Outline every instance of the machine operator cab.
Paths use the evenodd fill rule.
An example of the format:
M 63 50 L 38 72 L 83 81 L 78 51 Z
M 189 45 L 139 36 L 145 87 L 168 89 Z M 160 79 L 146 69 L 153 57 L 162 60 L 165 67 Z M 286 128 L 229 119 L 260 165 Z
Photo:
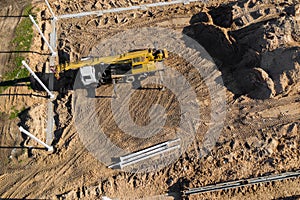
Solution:
M 92 66 L 84 66 L 79 69 L 81 82 L 82 82 L 83 86 L 87 88 L 96 88 L 98 86 L 99 82 L 96 77 L 95 68 Z

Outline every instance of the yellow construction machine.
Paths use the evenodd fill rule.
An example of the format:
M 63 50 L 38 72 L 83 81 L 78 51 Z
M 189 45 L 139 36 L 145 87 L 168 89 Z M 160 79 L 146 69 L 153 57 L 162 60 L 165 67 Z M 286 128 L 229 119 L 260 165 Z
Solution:
M 150 48 L 148 49 L 139 49 L 127 52 L 119 55 L 104 57 L 88 57 L 84 58 L 77 62 L 73 63 L 66 63 L 58 66 L 54 69 L 56 78 L 60 79 L 59 78 L 65 71 L 74 70 L 79 70 L 80 74 L 80 78 L 82 83 L 84 87 L 89 88 L 94 88 L 106 82 L 111 81 L 115 84 L 117 80 L 121 82 L 129 82 L 133 84 L 133 87 L 137 87 L 140 85 L 140 81 L 150 75 L 153 75 L 155 72 L 164 70 L 163 65 L 158 63 L 161 62 L 166 58 L 168 58 L 168 54 L 167 50 L 155 49 Z

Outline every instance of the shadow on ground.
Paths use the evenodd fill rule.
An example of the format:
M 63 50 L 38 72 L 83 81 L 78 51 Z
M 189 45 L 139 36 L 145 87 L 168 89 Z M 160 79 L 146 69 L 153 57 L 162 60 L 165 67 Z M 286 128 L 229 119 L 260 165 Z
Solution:
M 281 83 L 278 84 L 278 77 L 283 74 L 282 70 L 274 72 L 273 69 L 283 66 L 276 66 L 279 62 L 275 63 L 271 63 L 272 68 L 266 66 L 264 58 L 271 60 L 278 59 L 278 54 L 272 52 L 268 54 L 270 46 L 268 42 L 268 34 L 273 34 L 272 30 L 265 25 L 268 23 L 278 25 L 278 19 L 271 19 L 247 25 L 239 29 L 232 29 L 234 21 L 232 14 L 232 4 L 216 8 L 212 8 L 208 13 L 201 12 L 193 16 L 190 20 L 190 25 L 183 28 L 183 33 L 196 41 L 203 46 L 213 59 L 221 72 L 224 84 L 236 97 L 243 95 L 247 95 L 254 99 L 267 99 L 281 92 L 280 88 Z M 285 49 L 276 49 L 276 51 L 283 52 L 289 51 L 287 57 L 296 54 L 290 47 Z M 283 68 L 283 71 L 291 70 L 295 66 L 291 66 L 287 69 Z M 282 16 L 289 15 L 283 12 Z M 212 18 L 212 21 L 208 19 Z

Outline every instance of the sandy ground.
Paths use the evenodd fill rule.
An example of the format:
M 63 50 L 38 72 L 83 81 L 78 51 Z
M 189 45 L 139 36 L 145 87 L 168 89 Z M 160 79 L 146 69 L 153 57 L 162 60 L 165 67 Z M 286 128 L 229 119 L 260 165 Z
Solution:
M 299 169 L 300 117 L 299 79 L 300 11 L 296 1 L 270 3 L 254 1 L 229 1 L 221 6 L 219 1 L 212 1 L 206 6 L 201 3 L 125 13 L 59 21 L 58 38 L 58 47 L 60 58 L 75 61 L 81 57 L 89 55 L 99 43 L 125 30 L 140 27 L 156 27 L 171 28 L 192 38 L 202 45 L 213 58 L 218 67 L 217 73 L 221 74 L 226 90 L 226 117 L 221 135 L 209 154 L 203 157 L 199 156 L 204 132 L 210 128 L 210 115 L 212 103 L 208 97 L 209 93 L 201 77 L 194 73 L 190 77 L 188 72 L 193 72 L 190 66 L 179 56 L 171 55 L 165 64 L 183 74 L 193 87 L 201 106 L 201 123 L 194 142 L 181 157 L 168 166 L 156 172 L 144 173 L 132 173 L 109 169 L 95 158 L 85 147 L 79 135 L 80 130 L 74 116 L 74 111 L 82 100 L 79 91 L 69 91 L 59 95 L 54 102 L 56 127 L 54 144 L 57 150 L 53 154 L 37 149 L 30 150 L 19 148 L 21 144 L 27 146 L 36 145 L 33 141 L 23 138 L 17 128 L 17 123 L 22 125 L 43 140 L 47 114 L 47 99 L 40 97 L 43 93 L 20 86 L 9 87 L 0 97 L 1 105 L 0 110 L 9 114 L 13 107 L 18 109 L 27 108 L 17 119 L 9 120 L 4 116 L 1 122 L 1 141 L 0 198 L 92 199 L 99 199 L 103 196 L 122 199 L 168 199 L 160 195 L 170 193 L 170 199 L 179 199 L 179 191 L 188 187 L 197 187 L 220 182 L 277 173 Z M 96 115 L 98 120 L 103 122 L 110 138 L 121 147 L 134 150 L 171 138 L 174 127 L 178 126 L 178 102 L 170 91 L 163 92 L 158 90 L 138 90 L 133 95 L 134 101 L 130 102 L 131 114 L 138 124 L 148 124 L 148 111 L 152 104 L 158 103 L 164 106 L 168 115 L 165 131 L 158 137 L 143 141 L 123 136 L 114 122 L 110 107 L 111 98 L 97 98 L 92 101 L 97 105 L 95 109 L 87 113 L 82 121 L 94 120 Z M 295 199 L 299 198 L 299 179 L 264 184 L 223 192 L 217 192 L 187 197 L 187 199 Z M 70 5 L 67 1 L 50 1 L 55 13 L 62 14 L 124 6 L 135 5 L 134 1 L 119 1 L 108 3 L 104 1 L 96 1 L 92 3 L 77 1 Z M 50 32 L 50 23 L 46 20 L 50 15 L 43 3 L 36 2 L 35 6 L 40 8 L 37 18 L 46 33 Z M 38 71 L 43 71 L 47 57 L 40 55 L 27 55 L 33 68 Z M 97 89 L 96 94 L 103 97 L 111 97 L 112 85 L 104 85 Z M 36 34 L 32 50 L 46 52 L 46 48 Z M 4 9 L 16 10 L 8 15 L 20 12 L 20 7 L 6 3 Z M 18 22 L 15 18 L 9 27 L 12 31 Z M 0 23 L 5 28 L 9 18 L 4 18 Z M 8 60 L 4 55 L 0 61 L 7 64 Z M 1 48 L 7 49 L 3 44 Z M 132 146 L 122 145 L 128 143 Z

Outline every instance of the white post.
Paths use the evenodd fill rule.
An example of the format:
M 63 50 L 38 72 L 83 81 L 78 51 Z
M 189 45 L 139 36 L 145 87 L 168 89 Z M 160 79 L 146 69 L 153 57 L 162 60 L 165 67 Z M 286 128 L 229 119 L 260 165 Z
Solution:
M 38 31 L 45 42 L 50 50 L 52 54 L 52 56 L 56 56 L 57 53 L 55 52 L 49 43 L 46 39 L 44 35 L 37 24 L 36 23 L 34 19 L 30 14 L 29 17 L 32 22 L 35 26 Z
M 30 138 L 34 139 L 34 140 L 48 149 L 48 151 L 52 152 L 54 150 L 53 147 L 54 146 L 50 146 L 46 144 L 36 137 L 29 132 L 25 130 L 21 125 L 19 128 L 19 130 L 23 133 L 24 133 L 30 137 Z
M 50 5 L 47 0 L 45 0 L 45 2 L 48 8 L 49 9 L 52 16 L 54 20 L 57 20 L 57 18 L 51 8 Z
M 22 63 L 27 69 L 30 73 L 39 83 L 46 91 L 49 95 L 52 100 L 54 98 L 54 94 L 52 94 L 49 90 L 38 77 L 31 69 L 23 59 Z

